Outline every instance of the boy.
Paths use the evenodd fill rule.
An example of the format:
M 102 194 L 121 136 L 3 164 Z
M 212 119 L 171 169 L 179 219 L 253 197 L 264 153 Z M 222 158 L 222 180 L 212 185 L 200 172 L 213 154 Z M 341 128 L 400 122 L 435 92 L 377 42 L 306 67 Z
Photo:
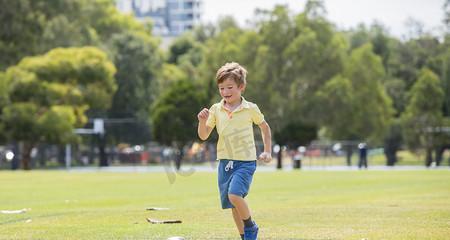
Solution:
M 217 159 L 219 160 L 218 175 L 218 181 L 222 207 L 224 209 L 231 208 L 234 220 L 242 239 L 249 240 L 256 240 L 259 228 L 257 224 L 252 220 L 249 207 L 244 199 L 248 193 L 253 175 L 256 169 L 256 151 L 253 132 L 253 123 L 260 127 L 264 144 L 264 152 L 260 154 L 259 159 L 267 163 L 271 161 L 271 133 L 270 128 L 256 104 L 247 101 L 240 95 L 244 92 L 246 85 L 246 70 L 236 62 L 227 63 L 218 70 L 216 75 L 216 79 L 222 100 L 218 103 L 214 104 L 209 110 L 205 108 L 199 112 L 198 117 L 199 122 L 198 127 L 198 135 L 202 140 L 206 140 L 210 134 L 212 130 L 216 127 L 219 137 L 217 145 Z

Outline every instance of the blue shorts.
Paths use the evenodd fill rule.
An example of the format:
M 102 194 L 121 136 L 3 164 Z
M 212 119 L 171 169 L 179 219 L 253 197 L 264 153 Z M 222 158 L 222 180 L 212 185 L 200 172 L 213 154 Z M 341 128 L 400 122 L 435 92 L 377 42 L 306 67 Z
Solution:
M 226 160 L 221 159 L 218 168 L 218 183 L 220 194 L 222 209 L 233 208 L 234 207 L 229 200 L 228 194 L 231 194 L 243 197 L 247 196 L 252 181 L 253 175 L 256 169 L 256 161 L 248 161 Z

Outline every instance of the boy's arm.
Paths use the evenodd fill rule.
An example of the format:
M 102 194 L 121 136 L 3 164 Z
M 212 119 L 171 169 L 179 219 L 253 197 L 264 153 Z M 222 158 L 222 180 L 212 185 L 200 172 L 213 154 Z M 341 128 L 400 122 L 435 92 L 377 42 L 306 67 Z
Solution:
M 198 135 L 200 138 L 203 141 L 207 139 L 212 131 L 212 128 L 206 125 L 206 122 L 209 116 L 209 110 L 206 108 L 203 109 L 203 110 L 199 112 L 198 116 L 197 116 L 199 121 L 198 128 Z
M 266 121 L 263 121 L 262 123 L 258 125 L 261 130 L 263 143 L 264 143 L 264 152 L 260 155 L 260 159 L 266 162 L 270 162 L 271 160 L 272 148 L 271 135 L 271 131 L 270 127 Z

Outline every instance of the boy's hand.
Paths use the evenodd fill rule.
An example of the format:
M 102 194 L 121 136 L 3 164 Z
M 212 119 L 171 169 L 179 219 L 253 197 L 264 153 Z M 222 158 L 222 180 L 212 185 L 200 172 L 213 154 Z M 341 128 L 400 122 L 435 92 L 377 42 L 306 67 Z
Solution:
M 267 152 L 262 152 L 259 157 L 259 160 L 264 162 L 265 163 L 270 163 L 272 159 L 271 153 Z
M 207 108 L 203 108 L 198 114 L 197 116 L 199 121 L 202 122 L 202 121 L 206 121 L 208 119 L 209 115 L 209 110 Z

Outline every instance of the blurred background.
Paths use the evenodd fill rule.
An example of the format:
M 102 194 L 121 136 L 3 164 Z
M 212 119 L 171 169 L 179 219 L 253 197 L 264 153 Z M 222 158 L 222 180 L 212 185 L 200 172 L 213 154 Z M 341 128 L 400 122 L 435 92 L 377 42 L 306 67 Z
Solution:
M 203 143 L 197 136 L 197 113 L 204 107 L 209 107 L 220 99 L 214 78 L 216 70 L 226 62 L 237 61 L 248 69 L 248 85 L 244 96 L 250 101 L 257 103 L 272 128 L 275 160 L 270 167 L 283 168 L 319 167 L 414 166 L 450 166 L 450 1 L 346 1 L 274 1 L 147 0 L 0 0 L 0 169 L 42 169 L 105 166 L 157 166 L 162 164 L 210 166 L 215 160 L 217 133 Z M 258 152 L 263 149 L 259 130 L 255 129 Z

